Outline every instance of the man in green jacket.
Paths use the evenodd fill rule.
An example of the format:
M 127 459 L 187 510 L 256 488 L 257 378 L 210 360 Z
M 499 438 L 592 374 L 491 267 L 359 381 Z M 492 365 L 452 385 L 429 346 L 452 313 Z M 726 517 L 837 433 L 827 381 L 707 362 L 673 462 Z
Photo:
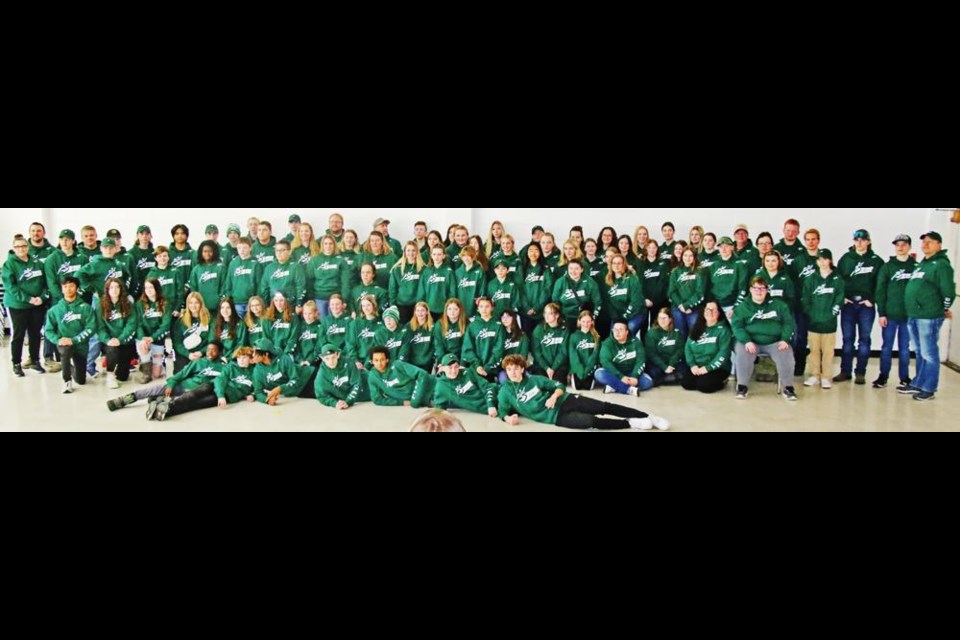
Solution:
M 913 240 L 907 235 L 898 235 L 893 244 L 896 248 L 896 254 L 880 270 L 876 295 L 876 305 L 883 336 L 883 344 L 881 352 L 881 369 L 879 378 L 873 382 L 873 389 L 886 389 L 892 368 L 892 356 L 895 343 L 898 343 L 899 367 L 899 378 L 901 386 L 910 384 L 911 380 L 909 375 L 910 355 L 909 332 L 905 298 L 906 290 L 917 264 L 911 253 Z
M 841 372 L 833 381 L 839 383 L 850 381 L 856 373 L 856 385 L 865 385 L 867 369 L 871 351 L 873 326 L 876 318 L 875 300 L 878 280 L 883 261 L 872 249 L 871 236 L 867 230 L 861 229 L 854 234 L 854 246 L 839 262 L 837 270 L 845 282 L 846 294 L 845 302 L 841 315 L 841 326 L 843 337 L 843 353 L 841 361 Z M 857 356 L 857 366 L 854 372 L 854 356 L 855 352 Z
M 951 308 L 956 298 L 955 273 L 946 252 L 942 247 L 942 236 L 936 232 L 929 232 L 921 237 L 924 258 L 918 265 L 906 290 L 905 301 L 911 340 L 917 350 L 917 374 L 911 386 L 897 390 L 906 395 L 913 395 L 916 401 L 925 401 L 933 399 L 939 387 L 941 361 L 939 347 L 940 333 L 944 320 L 953 318 Z
M 43 263 L 29 255 L 29 240 L 19 237 L 14 242 L 14 248 L 2 269 L 2 278 L 4 289 L 3 303 L 9 311 L 13 322 L 12 357 L 14 375 L 24 377 L 21 361 L 25 336 L 29 335 L 30 367 L 39 373 L 46 373 L 40 362 L 41 333 L 50 296 L 46 283 Z
M 731 323 L 734 336 L 738 340 L 735 348 L 736 358 L 736 371 L 738 382 L 737 398 L 744 400 L 748 397 L 749 385 L 752 379 L 757 356 L 762 354 L 770 356 L 776 365 L 784 398 L 789 401 L 796 401 L 797 397 L 793 383 L 795 363 L 791 342 L 795 331 L 794 315 L 782 300 L 771 298 L 766 280 L 759 276 L 753 278 L 750 284 L 750 297 L 737 306 Z
M 440 361 L 442 375 L 437 381 L 434 396 L 433 406 L 437 409 L 461 409 L 475 413 L 487 415 L 491 418 L 497 418 L 497 398 L 499 389 L 498 385 L 489 383 L 486 379 L 482 378 L 469 368 L 461 368 L 459 358 L 453 354 L 448 354 Z
M 368 376 L 371 399 L 376 406 L 424 408 L 428 407 L 432 398 L 436 379 L 417 367 L 398 361 L 391 361 L 390 352 L 386 347 L 378 346 L 371 351 L 373 369 Z
M 363 402 L 371 402 L 370 393 L 368 388 L 366 372 L 358 370 L 347 358 L 341 358 L 341 349 L 333 344 L 327 344 L 321 349 L 322 362 L 315 384 L 315 397 L 321 405 L 341 411 L 348 410 L 356 404 Z
M 90 339 L 96 332 L 96 318 L 94 310 L 79 297 L 79 281 L 75 276 L 65 276 L 61 286 L 62 298 L 47 314 L 45 332 L 47 340 L 56 345 L 61 357 L 65 394 L 73 393 L 73 380 L 79 385 L 85 385 L 87 372 L 86 365 Z

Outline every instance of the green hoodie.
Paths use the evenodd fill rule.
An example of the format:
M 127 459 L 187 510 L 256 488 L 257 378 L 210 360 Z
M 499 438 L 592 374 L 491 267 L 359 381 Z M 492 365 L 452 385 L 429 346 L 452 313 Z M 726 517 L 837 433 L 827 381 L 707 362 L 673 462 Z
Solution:
M 747 274 L 754 273 L 764 265 L 758 249 L 754 245 L 752 240 L 748 240 L 744 249 L 735 252 L 738 261 L 744 264 Z
M 218 335 L 216 332 L 217 319 L 212 319 L 208 336 L 208 342 L 220 342 L 223 346 L 223 354 L 229 359 L 233 357 L 235 352 L 241 347 L 248 346 L 247 329 L 245 322 L 241 319 L 238 322 L 234 332 L 234 336 L 230 338 L 230 331 L 228 326 L 224 326 Z
M 389 298 L 392 305 L 412 307 L 419 301 L 418 295 L 422 271 L 417 271 L 416 266 L 408 264 L 405 260 L 397 263 L 392 269 L 390 275 Z
M 486 291 L 487 281 L 487 276 L 476 262 L 468 272 L 462 263 L 455 272 L 456 290 L 455 296 L 463 302 L 467 319 L 477 316 L 477 308 L 476 301 Z
M 257 401 L 266 404 L 268 393 L 278 387 L 282 387 L 281 396 L 288 398 L 297 398 L 309 382 L 313 372 L 313 367 L 299 367 L 289 355 L 282 355 L 272 359 L 271 365 L 257 364 L 254 370 L 254 394 Z
M 905 261 L 901 261 L 895 256 L 881 268 L 875 297 L 878 317 L 884 317 L 896 321 L 906 321 L 907 316 L 905 295 L 907 287 L 917 266 L 916 260 L 911 256 Z
M 371 320 L 361 317 L 357 317 L 351 324 L 348 332 L 347 349 L 346 354 L 352 362 L 367 363 L 369 358 L 369 353 L 376 345 L 376 333 L 383 326 L 379 318 Z
M 417 367 L 403 362 L 391 361 L 385 372 L 381 373 L 375 369 L 370 370 L 368 378 L 371 399 L 375 405 L 392 407 L 403 406 L 404 402 L 410 402 L 413 408 L 428 407 L 431 400 L 436 379 Z
M 133 290 L 132 294 L 136 300 L 141 295 L 143 290 L 143 284 L 148 273 L 157 266 L 152 242 L 147 249 L 141 249 L 138 243 L 126 253 L 130 260 L 130 264 L 132 269 L 132 278 L 134 282 Z
M 805 250 L 797 256 L 793 262 L 792 269 L 796 276 L 798 291 L 803 290 L 805 280 L 819 273 L 818 256 L 812 256 Z
M 228 242 L 220 247 L 220 262 L 226 267 L 228 267 L 234 259 L 238 257 L 239 254 L 238 249 L 235 248 Z
M 71 256 L 67 256 L 62 250 L 58 250 L 53 255 L 49 257 L 44 265 L 44 271 L 48 291 L 54 304 L 63 299 L 62 286 L 63 279 L 69 276 L 78 277 L 79 270 L 89 261 L 75 249 Z
M 373 264 L 376 270 L 375 283 L 384 290 L 388 289 L 390 281 L 390 271 L 399 258 L 397 254 L 393 253 L 376 256 L 370 253 L 364 252 L 360 256 L 361 265 L 368 263 Z
M 568 341 L 568 358 L 570 365 L 570 370 L 578 379 L 585 379 L 592 376 L 599 368 L 600 344 L 591 333 L 586 333 L 577 330 Z
M 569 333 L 564 325 L 560 324 L 554 328 L 542 322 L 534 328 L 532 343 L 532 349 L 534 365 L 545 371 L 549 369 L 558 370 L 566 367 L 569 363 Z
M 505 311 L 517 311 L 519 306 L 520 298 L 520 289 L 514 279 L 508 275 L 502 283 L 497 277 L 490 281 L 487 286 L 487 295 L 493 302 L 494 306 L 493 317 L 499 319 Z
M 557 381 L 553 381 L 541 376 L 529 375 L 520 383 L 515 383 L 509 380 L 501 386 L 498 395 L 498 413 L 501 419 L 515 414 L 542 424 L 556 425 L 560 413 L 560 409 L 569 396 L 565 393 L 559 397 L 553 409 L 548 409 L 545 404 L 548 399 L 554 395 L 556 391 L 565 391 L 565 385 Z
M 488 373 L 499 369 L 503 358 L 504 330 L 502 325 L 496 318 L 492 318 L 488 321 L 484 321 L 479 315 L 468 327 L 463 348 L 462 365 L 472 368 L 482 367 Z
M 461 247 L 454 242 L 446 249 L 447 264 L 454 270 L 458 269 L 462 265 L 462 260 L 460 254 L 464 247 Z M 432 264 L 432 257 L 426 261 L 430 264 Z
M 417 300 L 427 302 L 431 312 L 436 314 L 444 313 L 446 301 L 457 296 L 455 273 L 451 267 L 445 264 L 438 267 L 431 265 L 426 267 L 421 274 Z
M 542 319 L 542 312 L 544 308 L 551 300 L 553 292 L 554 280 L 551 271 L 541 263 L 534 267 L 525 262 L 523 268 L 520 313 L 522 318 L 534 319 L 538 321 Z M 533 316 L 528 315 L 530 311 L 534 312 Z
M 351 326 L 353 321 L 346 311 L 338 317 L 335 317 L 331 314 L 323 321 L 322 334 L 323 339 L 321 345 L 332 344 L 342 351 L 345 350 Z
M 383 346 L 389 350 L 390 354 L 390 360 L 394 362 L 398 361 L 404 341 L 407 330 L 405 326 L 400 326 L 394 331 L 390 331 L 385 325 L 378 328 L 375 340 L 375 346 Z
M 635 275 L 627 275 L 617 279 L 612 286 L 604 283 L 601 290 L 603 295 L 604 311 L 611 320 L 618 320 L 622 319 L 629 320 L 637 316 L 646 309 L 643 288 L 640 280 Z
M 491 383 L 479 376 L 475 371 L 468 369 L 461 369 L 457 379 L 451 380 L 444 374 L 436 382 L 433 400 L 433 407 L 440 410 L 460 409 L 479 414 L 487 414 L 489 409 L 497 409 L 497 397 L 499 390 L 499 386 Z
M 294 361 L 299 364 L 306 363 L 312 366 L 317 366 L 321 358 L 320 354 L 324 341 L 323 324 L 318 320 L 313 323 L 309 324 L 304 321 L 300 322 L 299 333 L 295 338 L 292 353 Z
M 205 357 L 190 363 L 178 373 L 167 379 L 165 387 L 172 389 L 179 387 L 184 391 L 194 390 L 204 384 L 213 384 L 215 389 L 217 381 L 227 366 L 222 360 L 211 361 Z
M 312 258 L 307 265 L 302 269 L 305 273 L 306 298 L 313 300 L 328 300 L 333 294 L 341 294 L 344 290 L 344 276 L 345 272 L 342 268 L 343 262 L 338 255 L 328 256 L 323 253 Z
M 219 399 L 226 399 L 229 404 L 241 402 L 255 393 L 253 379 L 255 368 L 251 366 L 242 369 L 237 362 L 232 362 L 222 371 L 221 375 L 214 380 L 214 391 Z
M 361 284 L 361 278 L 360 274 L 361 268 L 360 255 L 353 251 L 343 251 L 337 256 L 342 260 L 343 278 L 342 290 L 346 295 L 350 292 L 357 286 Z
M 29 257 L 43 264 L 59 249 L 51 244 L 48 240 L 44 239 L 40 248 L 34 246 L 31 240 L 28 239 Z
M 581 311 L 589 309 L 595 319 L 599 316 L 602 310 L 602 299 L 595 281 L 588 277 L 582 275 L 580 280 L 575 283 L 569 275 L 565 275 L 558 279 L 554 287 L 553 296 L 553 301 L 560 305 L 562 316 L 568 320 L 575 320 L 579 315 Z
M 585 266 L 585 274 L 593 279 L 601 290 L 605 285 L 605 280 L 608 272 L 608 268 L 602 257 L 598 255 L 592 262 L 585 257 L 582 262 Z
M 111 259 L 100 256 L 80 269 L 78 277 L 81 283 L 81 294 L 85 300 L 91 300 L 94 294 L 102 295 L 108 279 L 119 279 L 129 291 L 131 276 L 127 268 L 126 263 L 115 258 Z
M 795 330 L 795 322 L 793 314 L 784 302 L 767 295 L 765 301 L 760 304 L 755 303 L 751 297 L 745 300 L 735 309 L 732 321 L 732 330 L 737 341 L 743 344 L 754 343 L 761 346 L 771 345 L 780 342 L 790 342 Z
M 432 342 L 433 332 L 422 325 L 416 332 L 408 327 L 403 336 L 403 343 L 400 351 L 399 360 L 424 369 L 432 367 L 435 359 L 434 350 Z
M 943 250 L 931 258 L 927 258 L 919 263 L 906 290 L 905 301 L 908 317 L 912 319 L 941 319 L 945 317 L 945 312 L 951 308 L 956 298 L 956 291 L 953 268 L 947 255 L 947 251 Z
M 188 285 L 188 292 L 197 292 L 201 294 L 205 307 L 213 313 L 217 311 L 225 283 L 223 264 L 218 263 L 211 264 L 198 264 L 192 271 Z
M 610 373 L 624 377 L 639 378 L 643 373 L 646 363 L 646 353 L 642 342 L 635 337 L 630 337 L 626 344 L 620 344 L 612 335 L 603 343 L 600 353 L 600 366 Z
M 530 340 L 528 335 L 521 333 L 520 339 L 514 339 L 506 333 L 506 329 L 504 329 L 505 340 L 503 350 L 503 358 L 512 355 L 519 355 L 523 357 L 525 361 L 529 360 L 530 350 Z
M 161 270 L 157 268 L 152 269 L 148 274 L 146 280 L 155 279 L 159 280 L 164 298 L 170 306 L 172 313 L 183 309 L 185 304 L 184 283 L 180 272 L 169 267 L 165 270 Z
M 671 303 L 674 307 L 683 307 L 688 310 L 698 308 L 704 301 L 706 294 L 706 281 L 705 272 L 700 270 L 692 271 L 682 266 L 673 271 L 670 276 L 670 282 L 668 295 Z
M 708 278 L 707 288 L 708 295 L 716 299 L 720 307 L 731 307 L 736 305 L 746 294 L 749 284 L 749 279 L 744 266 L 734 257 L 726 261 L 719 256 L 707 270 Z
M 791 268 L 786 270 L 789 272 L 797 273 L 794 267 L 797 258 L 806 252 L 806 248 L 801 240 L 797 239 L 793 245 L 787 245 L 786 241 L 783 237 L 773 248 L 783 257 L 785 264 Z
M 762 277 L 767 283 L 770 297 L 781 300 L 785 303 L 792 312 L 796 311 L 798 304 L 798 296 L 794 280 L 786 271 L 779 272 L 776 276 L 772 276 L 766 269 L 761 269 L 755 275 L 755 277 Z M 742 297 L 746 299 L 746 291 Z
M 698 263 L 701 268 L 709 271 L 718 261 L 723 260 L 718 249 L 713 252 L 708 254 L 706 251 L 701 251 L 698 255 Z
M 190 327 L 185 327 L 182 318 L 175 321 L 172 328 L 173 334 L 172 340 L 175 352 L 183 358 L 189 358 L 190 354 L 195 352 L 204 353 L 209 343 L 208 339 L 209 333 L 209 325 L 201 325 L 200 321 L 195 319 Z M 192 335 L 198 335 L 202 338 L 199 345 L 192 349 L 188 349 L 184 344 L 184 340 Z
M 267 265 L 276 261 L 275 250 L 276 241 L 275 237 L 271 237 L 267 245 L 263 245 L 257 238 L 253 243 L 251 255 L 265 271 Z
M 686 340 L 678 330 L 667 332 L 658 326 L 650 329 L 645 339 L 645 346 L 646 354 L 650 364 L 664 371 L 671 367 L 676 368 L 683 360 L 685 353 Z
M 105 346 L 111 339 L 118 339 L 121 345 L 133 344 L 137 335 L 137 316 L 135 310 L 131 308 L 127 317 L 123 316 L 119 308 L 114 308 L 107 319 L 104 319 L 102 311 L 97 308 L 97 328 L 99 341 Z
M 663 261 L 669 261 L 673 259 L 675 253 L 675 249 L 678 242 L 674 241 L 666 244 L 666 242 L 660 245 L 660 259 Z
M 180 272 L 183 282 L 187 282 L 192 271 L 194 264 L 195 253 L 188 242 L 182 251 L 177 249 L 175 245 L 172 243 L 168 246 L 170 258 L 169 267 Z
M 509 256 L 504 255 L 502 251 L 496 251 L 493 256 L 489 258 L 490 266 L 489 272 L 486 280 L 491 281 L 497 277 L 493 266 L 499 260 L 505 262 L 508 268 L 509 272 L 508 278 L 514 280 L 518 285 L 522 285 L 521 270 L 523 260 L 520 255 L 515 252 Z M 457 270 L 459 271 L 462 267 L 462 262 Z
M 803 280 L 804 286 L 802 301 L 803 310 L 809 317 L 809 332 L 827 335 L 837 333 L 837 320 L 840 315 L 845 297 L 845 283 L 834 269 L 825 279 L 818 270 L 816 274 Z
M 227 268 L 223 292 L 225 296 L 230 297 L 238 304 L 248 304 L 249 299 L 260 294 L 260 284 L 262 280 L 262 268 L 256 260 L 252 257 L 246 260 L 236 257 Z
M 136 301 L 135 306 L 137 318 L 137 339 L 141 340 L 150 337 L 157 346 L 162 346 L 167 338 L 171 336 L 172 320 L 172 305 L 165 300 L 164 311 L 160 312 L 157 304 L 148 302 L 146 310 L 142 301 Z
M 705 367 L 711 372 L 722 370 L 729 372 L 732 368 L 731 355 L 733 347 L 731 330 L 725 322 L 720 322 L 713 327 L 706 327 L 701 337 L 696 340 L 689 338 L 685 345 L 685 355 L 687 364 L 692 368 L 697 367 Z
M 332 369 L 321 362 L 315 385 L 315 396 L 321 405 L 334 409 L 339 401 L 344 401 L 351 407 L 360 402 L 370 402 L 370 395 L 367 383 L 367 377 L 365 373 L 346 363 L 342 357 L 337 369 Z
M 91 249 L 87 248 L 83 243 L 78 242 L 76 246 L 76 251 L 87 258 L 87 263 L 91 262 L 102 255 L 100 241 L 98 241 L 95 248 Z
M 871 248 L 865 255 L 861 256 L 852 248 L 839 262 L 837 268 L 839 275 L 844 279 L 847 299 L 873 302 L 875 298 L 880 271 L 885 263 Z
M 659 261 L 652 263 L 644 259 L 642 263 L 642 269 L 643 289 L 645 298 L 653 302 L 655 307 L 661 307 L 669 302 L 670 271 L 669 262 Z
M 435 359 L 439 362 L 446 354 L 452 354 L 460 358 L 463 352 L 463 347 L 465 336 L 465 331 L 461 331 L 459 324 L 450 324 L 447 332 L 443 331 L 442 319 L 435 323 L 433 335 L 434 355 Z
M 291 313 L 291 319 L 288 321 L 281 316 L 272 321 L 265 317 L 261 319 L 260 323 L 263 330 L 263 337 L 270 340 L 280 354 L 288 354 L 292 352 L 296 345 L 296 339 L 300 334 L 301 318 Z
M 97 324 L 96 315 L 91 306 L 78 297 L 71 303 L 67 303 L 65 299 L 61 299 L 47 314 L 45 330 L 45 338 L 57 346 L 61 338 L 68 338 L 74 341 L 74 351 L 79 354 L 87 354 L 89 350 L 89 340 L 95 334 Z
M 302 307 L 306 300 L 307 290 L 306 278 L 303 269 L 293 261 L 288 260 L 285 264 L 274 262 L 265 266 L 261 284 L 261 296 L 267 305 L 271 304 L 273 298 L 278 292 L 282 293 L 292 307 Z
M 351 311 L 359 317 L 362 315 L 361 306 L 361 300 L 368 295 L 372 295 L 376 298 L 378 309 L 381 312 L 390 306 L 388 292 L 375 284 L 368 285 L 360 284 L 354 288 L 350 296 Z
M 41 298 L 46 304 L 51 298 L 47 285 L 44 270 L 44 265 L 39 261 L 28 256 L 28 260 L 24 261 L 11 254 L 4 265 L 2 271 L 2 280 L 4 288 L 4 304 L 8 309 L 23 310 L 34 308 L 30 303 L 31 298 Z

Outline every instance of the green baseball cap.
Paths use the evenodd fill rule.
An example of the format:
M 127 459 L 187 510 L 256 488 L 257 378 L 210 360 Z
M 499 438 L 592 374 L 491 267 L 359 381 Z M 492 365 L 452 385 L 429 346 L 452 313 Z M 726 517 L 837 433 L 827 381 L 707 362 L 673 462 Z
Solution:
M 215 225 L 211 224 L 206 227 L 205 232 L 207 234 L 215 233 L 219 233 L 219 228 Z
M 149 226 L 145 225 L 140 225 L 137 230 L 137 234 L 148 233 L 152 234 L 151 228 Z
M 301 223 L 302 221 L 300 216 L 295 214 L 289 217 L 288 222 L 289 223 Z
M 117 244 L 115 239 L 108 237 L 101 242 L 101 247 L 109 247 L 116 248 Z
M 454 354 L 450 353 L 443 357 L 441 361 L 441 366 L 449 366 L 455 364 L 459 364 L 459 358 Z
M 736 243 L 730 237 L 726 236 L 723 236 L 718 243 L 718 245 L 726 245 L 734 247 L 736 246 Z
M 341 350 L 336 347 L 335 345 L 331 344 L 327 344 L 322 348 L 321 352 L 321 356 L 324 357 L 335 354 L 340 354 Z
M 68 229 L 64 229 L 59 233 L 59 238 L 69 238 L 74 241 L 76 238 L 75 234 L 72 230 Z
M 267 353 L 271 355 L 277 355 L 276 349 L 272 341 L 266 338 L 262 338 L 254 343 L 254 348 L 255 350 L 262 353 Z

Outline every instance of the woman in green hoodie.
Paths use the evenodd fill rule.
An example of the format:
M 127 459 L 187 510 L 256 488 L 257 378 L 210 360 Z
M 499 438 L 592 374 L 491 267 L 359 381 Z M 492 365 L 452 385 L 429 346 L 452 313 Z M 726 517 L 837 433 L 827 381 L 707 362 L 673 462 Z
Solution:
M 397 307 L 400 312 L 400 321 L 404 324 L 409 323 L 413 316 L 414 306 L 420 301 L 418 297 L 421 275 L 426 266 L 420 255 L 419 247 L 416 242 L 411 241 L 405 245 L 403 259 L 397 262 L 391 270 L 388 296 L 391 304 Z
M 533 364 L 530 368 L 530 372 L 534 375 L 542 376 L 561 383 L 566 386 L 570 372 L 569 355 L 569 332 L 565 324 L 561 322 L 561 310 L 559 305 L 555 303 L 549 303 L 543 311 L 544 322 L 535 329 L 532 342 Z
M 33 364 L 31 368 L 39 373 L 45 373 L 40 361 L 41 331 L 44 325 L 46 304 L 50 301 L 43 265 L 39 260 L 30 257 L 28 240 L 20 236 L 14 239 L 13 251 L 2 268 L 2 279 L 4 287 L 4 304 L 10 312 L 13 324 L 12 361 L 14 374 L 19 377 L 24 377 L 21 363 L 24 340 L 29 333 L 29 355 Z
M 478 317 L 469 325 L 464 342 L 462 360 L 464 366 L 475 370 L 478 374 L 489 382 L 496 383 L 503 359 L 504 329 L 497 319 L 493 317 L 493 303 L 489 298 L 483 297 L 478 302 Z
M 648 373 L 653 380 L 655 386 L 679 384 L 689 375 L 689 370 L 684 360 L 686 340 L 674 325 L 671 311 L 667 308 L 662 308 L 657 315 L 657 325 L 650 330 L 645 339 L 645 348 L 649 364 Z
M 706 276 L 699 268 L 696 250 L 688 248 L 683 251 L 682 260 L 682 265 L 671 273 L 668 295 L 671 303 L 675 326 L 685 337 L 696 323 L 699 316 L 699 308 L 702 304 L 706 295 Z
M 331 296 L 335 294 L 348 293 L 343 290 L 346 270 L 342 268 L 344 261 L 340 258 L 336 240 L 331 236 L 327 235 L 322 238 L 320 242 L 321 253 L 311 258 L 305 268 L 305 275 L 308 300 L 314 300 L 319 312 L 319 317 L 322 322 L 329 314 L 329 303 Z
M 499 317 L 504 311 L 517 310 L 519 306 L 520 288 L 510 273 L 508 262 L 498 258 L 494 265 L 495 278 L 487 284 L 487 295 L 494 303 L 494 316 Z
M 544 262 L 542 258 L 542 251 L 539 244 L 532 243 L 527 249 L 521 269 L 522 287 L 519 313 L 524 333 L 531 337 L 537 326 L 542 323 L 542 312 L 544 308 L 550 301 L 553 291 L 554 281 L 551 270 Z
M 170 266 L 170 251 L 165 247 L 161 246 L 156 249 L 155 254 L 157 266 L 149 271 L 147 279 L 156 279 L 161 285 L 163 296 L 170 307 L 172 318 L 176 319 L 180 317 L 185 303 L 185 284 L 179 271 Z
M 173 326 L 173 346 L 176 354 L 175 369 L 175 374 L 180 373 L 192 362 L 202 359 L 205 355 L 208 340 L 211 317 L 203 302 L 202 296 L 196 292 L 192 292 L 187 298 L 184 311 L 180 318 Z
M 369 354 L 376 345 L 376 334 L 382 326 L 377 301 L 374 296 L 366 296 L 359 302 L 360 312 L 351 324 L 348 334 L 346 356 L 347 360 L 357 369 L 365 372 L 368 368 Z
M 418 301 L 423 301 L 427 303 L 434 320 L 439 320 L 443 313 L 446 301 L 457 296 L 456 283 L 456 277 L 452 268 L 446 263 L 446 255 L 442 249 L 435 247 L 431 253 L 431 263 L 422 271 L 417 295 Z
M 263 329 L 263 337 L 270 341 L 277 350 L 279 356 L 291 353 L 295 346 L 295 339 L 299 335 L 300 317 L 295 314 L 291 305 L 281 291 L 277 292 L 274 297 L 261 322 Z
M 425 302 L 420 302 L 415 305 L 414 316 L 407 326 L 399 356 L 399 360 L 417 367 L 429 374 L 433 373 L 435 358 L 432 342 L 434 330 L 434 324 L 428 307 Z
M 208 337 L 208 342 L 219 342 L 223 347 L 224 358 L 231 359 L 239 348 L 248 346 L 246 327 L 244 320 L 239 315 L 231 298 L 225 298 L 219 304 L 216 313 L 216 320 L 211 322 L 210 333 Z
M 97 318 L 99 339 L 105 350 L 107 359 L 107 388 L 112 390 L 120 388 L 120 384 L 129 380 L 130 364 L 136 357 L 135 344 L 137 333 L 137 315 L 129 300 L 126 289 L 119 279 L 109 279 L 106 285 L 104 294 L 100 299 L 100 307 Z
M 595 385 L 594 376 L 600 366 L 599 362 L 601 339 L 595 328 L 595 324 L 590 312 L 584 311 L 579 318 L 579 330 L 572 335 L 568 342 L 568 354 L 573 388 L 578 391 L 591 391 Z
M 476 317 L 476 302 L 486 289 L 487 283 L 487 274 L 477 262 L 477 251 L 471 247 L 466 247 L 461 252 L 461 265 L 455 270 L 456 297 L 462 301 L 467 319 Z
M 504 357 L 511 355 L 519 355 L 525 358 L 529 358 L 530 352 L 530 338 L 523 332 L 517 311 L 508 310 L 502 313 L 500 317 L 501 324 L 504 330 L 505 338 L 503 353 Z M 500 381 L 504 380 L 505 373 L 500 373 Z
M 216 313 L 223 293 L 225 282 L 225 277 L 224 267 L 220 260 L 220 249 L 218 244 L 209 240 L 202 243 L 197 253 L 197 265 L 193 268 L 188 285 L 188 292 L 196 291 L 200 293 L 208 310 L 212 314 Z
M 451 354 L 460 358 L 463 352 L 463 346 L 468 324 L 468 319 L 463 303 L 458 298 L 453 298 L 447 301 L 445 314 L 434 326 L 433 342 L 435 359 L 439 362 L 447 355 Z
M 716 393 L 724 389 L 730 376 L 732 365 L 731 359 L 733 338 L 720 304 L 715 301 L 709 301 L 704 307 L 703 314 L 688 337 L 684 348 L 686 363 L 691 373 L 683 379 L 683 388 L 688 391 L 696 391 L 706 394 Z
M 376 284 L 376 269 L 374 265 L 369 263 L 364 263 L 360 271 L 361 279 L 361 283 L 353 288 L 350 298 L 352 311 L 358 318 L 361 316 L 360 303 L 362 299 L 368 296 L 373 296 L 376 300 L 379 312 L 389 307 L 389 296 L 387 291 Z
M 375 346 L 385 347 L 390 353 L 391 360 L 395 362 L 399 362 L 400 353 L 404 343 L 405 335 L 407 329 L 399 323 L 399 311 L 394 307 L 390 307 L 383 313 L 383 326 L 376 331 Z
M 821 386 L 824 390 L 832 388 L 834 354 L 836 345 L 837 323 L 845 297 L 845 283 L 833 267 L 833 256 L 831 251 L 823 249 L 819 251 L 818 272 L 804 279 L 802 306 L 809 319 L 809 334 L 808 339 L 811 353 L 808 360 L 812 375 L 803 384 L 807 387 Z
M 616 255 L 611 258 L 610 270 L 605 279 L 602 291 L 605 315 L 612 321 L 622 319 L 627 321 L 630 333 L 634 336 L 646 326 L 648 316 L 646 312 L 645 301 L 641 282 L 635 275 L 630 272 L 626 257 L 620 255 Z
M 401 256 L 395 254 L 382 233 L 375 231 L 370 234 L 368 241 L 363 247 L 361 259 L 362 263 L 369 263 L 374 265 L 376 272 L 376 285 L 386 290 L 389 286 L 391 269 Z
M 171 336 L 172 320 L 172 309 L 169 301 L 164 298 L 160 282 L 156 279 L 147 279 L 143 284 L 143 294 L 136 305 L 138 350 L 141 364 L 135 382 L 145 384 L 163 377 L 164 373 L 165 341 Z
M 793 279 L 787 270 L 782 256 L 777 251 L 771 251 L 763 257 L 763 268 L 754 275 L 763 277 L 768 283 L 770 297 L 782 300 L 794 314 L 799 302 L 799 296 Z
M 602 313 L 602 300 L 600 291 L 593 279 L 585 276 L 583 265 L 578 261 L 572 261 L 567 266 L 566 274 L 556 282 L 553 292 L 553 300 L 559 307 L 563 318 L 569 331 L 574 331 L 577 327 L 577 319 L 581 311 L 590 311 L 595 319 Z

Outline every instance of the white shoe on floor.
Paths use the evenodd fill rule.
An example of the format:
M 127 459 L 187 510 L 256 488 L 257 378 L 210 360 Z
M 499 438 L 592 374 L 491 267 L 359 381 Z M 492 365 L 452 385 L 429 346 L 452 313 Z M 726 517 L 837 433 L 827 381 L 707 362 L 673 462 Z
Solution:
M 72 381 L 67 381 L 64 383 L 63 390 L 63 394 L 72 394 L 74 390 Z
M 650 431 L 654 428 L 654 424 L 650 417 L 642 419 L 633 418 L 628 420 L 628 421 L 632 430 Z
M 112 390 L 116 390 L 120 388 L 120 385 L 117 379 L 115 374 L 107 374 L 107 381 L 106 385 L 108 389 Z
M 605 395 L 608 394 L 615 394 L 616 392 L 614 388 L 610 386 L 606 386 L 603 392 Z
M 654 428 L 660 431 L 668 431 L 671 426 L 670 422 L 666 418 L 651 415 L 649 418 L 652 422 Z
M 630 387 L 628 390 L 628 395 L 632 396 L 633 397 L 639 397 L 640 395 L 640 391 L 639 387 Z
M 828 390 L 832 389 L 832 383 L 830 379 L 828 378 L 824 378 L 821 382 L 821 388 L 824 390 Z
M 804 387 L 817 387 L 820 383 L 820 379 L 816 376 L 812 376 L 804 382 Z

